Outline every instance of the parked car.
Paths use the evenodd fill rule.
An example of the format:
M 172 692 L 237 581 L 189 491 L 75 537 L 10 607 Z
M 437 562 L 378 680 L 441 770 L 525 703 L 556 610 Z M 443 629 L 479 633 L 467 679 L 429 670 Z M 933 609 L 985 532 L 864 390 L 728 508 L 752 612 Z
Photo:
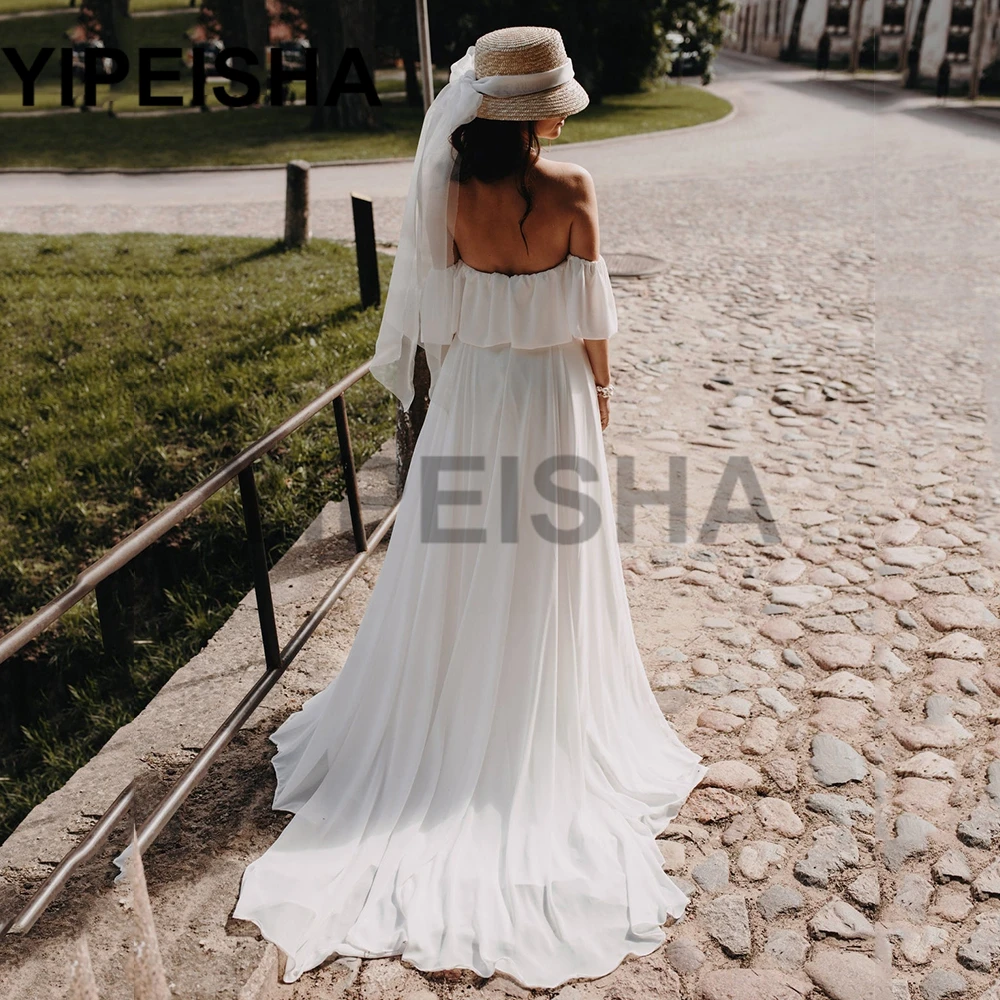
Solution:
M 72 71 L 75 79 L 82 80 L 84 75 L 84 53 L 90 49 L 104 49 L 105 45 L 101 39 L 91 39 L 80 42 L 75 42 L 72 46 Z M 115 63 L 109 56 L 97 61 L 98 69 L 108 75 L 113 69 Z
M 279 43 L 278 47 L 281 51 L 282 65 L 284 69 L 297 71 L 306 69 L 306 51 L 311 48 L 310 42 L 305 38 L 294 40 L 286 40 Z M 267 54 L 270 60 L 270 48 Z
M 286 71 L 293 71 L 300 72 L 306 69 L 307 50 L 311 48 L 310 42 L 304 38 L 296 40 L 287 40 L 280 42 L 277 47 L 281 52 L 282 69 Z M 292 83 L 284 82 L 282 86 L 284 103 L 292 103 L 296 97 L 294 86 L 295 82 L 300 82 L 300 91 L 305 89 L 305 81 L 293 81 Z M 268 52 L 269 69 L 271 61 L 271 52 L 269 47 Z
M 204 55 L 204 65 L 208 76 L 215 75 L 216 55 L 226 47 L 220 38 L 192 43 L 192 48 L 185 51 L 185 63 L 190 69 L 194 64 L 194 51 L 202 51 Z
M 680 53 L 672 68 L 672 75 L 686 76 L 691 75 L 702 75 L 707 67 L 707 60 L 702 52 L 695 50 L 688 50 Z

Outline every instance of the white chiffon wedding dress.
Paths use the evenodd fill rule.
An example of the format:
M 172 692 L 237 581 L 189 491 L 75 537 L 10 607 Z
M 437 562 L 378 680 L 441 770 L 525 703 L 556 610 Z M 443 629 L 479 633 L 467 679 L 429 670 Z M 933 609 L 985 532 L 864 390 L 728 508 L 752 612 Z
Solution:
M 629 954 L 648 954 L 665 940 L 664 921 L 682 916 L 689 899 L 664 872 L 656 839 L 707 770 L 667 723 L 651 691 L 635 640 L 623 577 L 594 382 L 582 338 L 610 338 L 618 325 L 606 263 L 570 256 L 549 271 L 513 276 L 478 271 L 460 261 L 428 282 L 421 304 L 422 337 L 446 347 L 387 553 L 356 638 L 340 674 L 274 732 L 275 808 L 295 815 L 270 849 L 246 868 L 234 917 L 252 921 L 288 955 L 284 980 L 290 983 L 331 956 L 399 956 L 420 970 L 467 968 L 485 977 L 500 971 L 530 988 L 607 975 Z M 465 469 L 450 469 L 448 457 L 464 459 Z M 465 540 L 436 536 L 465 530 Z

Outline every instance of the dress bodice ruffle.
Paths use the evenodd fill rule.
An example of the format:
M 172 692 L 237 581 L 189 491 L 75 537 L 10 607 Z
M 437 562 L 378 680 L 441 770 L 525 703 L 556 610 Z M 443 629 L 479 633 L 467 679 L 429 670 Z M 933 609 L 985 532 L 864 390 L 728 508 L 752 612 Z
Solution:
M 420 341 L 426 344 L 449 345 L 454 338 L 477 347 L 491 347 L 509 344 L 516 349 L 533 349 L 550 347 L 577 339 L 607 339 L 617 331 L 617 314 L 607 266 L 603 256 L 593 262 L 571 254 L 555 267 L 535 273 L 510 275 L 476 270 L 460 260 L 450 267 L 431 271 L 422 291 L 420 307 Z

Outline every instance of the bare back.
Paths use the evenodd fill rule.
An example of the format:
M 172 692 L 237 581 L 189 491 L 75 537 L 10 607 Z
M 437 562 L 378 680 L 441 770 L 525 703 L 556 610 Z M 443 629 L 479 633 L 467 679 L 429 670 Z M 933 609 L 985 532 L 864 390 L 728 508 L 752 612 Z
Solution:
M 472 179 L 460 185 L 455 230 L 455 242 L 459 257 L 475 270 L 508 274 L 526 274 L 547 270 L 558 265 L 570 254 L 594 261 L 599 254 L 596 196 L 589 172 L 576 165 L 538 158 L 528 173 L 527 181 L 533 196 L 532 209 L 523 223 L 524 241 L 518 225 L 526 206 L 511 177 L 491 184 Z

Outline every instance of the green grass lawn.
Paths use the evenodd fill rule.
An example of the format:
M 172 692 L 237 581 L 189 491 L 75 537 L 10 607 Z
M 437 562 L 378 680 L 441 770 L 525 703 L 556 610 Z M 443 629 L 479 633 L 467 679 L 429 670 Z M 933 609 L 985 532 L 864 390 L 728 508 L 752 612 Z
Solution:
M 381 310 L 360 310 L 354 251 L 322 240 L 288 253 L 270 240 L 133 234 L 62 237 L 0 234 L 0 579 L 0 632 L 58 595 L 100 553 L 372 355 Z M 5 696 L 0 707 L 0 839 L 46 794 L 59 786 L 152 697 L 166 679 L 212 636 L 251 585 L 237 487 L 233 483 L 138 559 L 138 645 L 132 693 L 125 690 L 103 657 L 93 594 L 3 667 Z M 266 543 L 273 564 L 328 501 L 343 495 L 333 411 L 318 416 L 257 465 Z M 392 431 L 394 410 L 389 395 L 370 377 L 346 394 L 357 463 L 363 462 Z M 383 288 L 387 287 L 391 258 L 383 258 Z
M 65 168 L 106 167 L 159 168 L 177 166 L 228 165 L 285 162 L 296 157 L 312 161 L 410 156 L 415 150 L 422 119 L 421 111 L 396 102 L 383 104 L 383 128 L 376 132 L 313 132 L 309 128 L 312 111 L 307 107 L 255 108 L 166 116 L 112 118 L 98 111 L 20 120 L 3 119 L 5 141 L 0 150 L 0 167 L 56 166 Z M 696 86 L 668 86 L 638 94 L 609 97 L 566 122 L 560 143 L 594 139 L 686 126 L 720 118 L 730 110 L 729 103 Z
M 309 128 L 313 109 L 302 106 L 249 108 L 233 110 L 222 108 L 207 87 L 212 112 L 113 118 L 98 109 L 38 117 L 0 119 L 4 140 L 0 147 L 0 167 L 136 167 L 152 169 L 174 166 L 231 165 L 284 162 L 295 157 L 313 161 L 411 156 L 415 150 L 423 113 L 401 101 L 402 80 L 398 72 L 377 72 L 376 83 L 385 99 L 381 112 L 381 127 L 375 132 L 314 132 Z M 687 126 L 722 117 L 731 105 L 696 85 L 662 85 L 634 95 L 610 96 L 567 121 L 560 143 Z M 28 64 L 40 47 L 67 45 L 65 34 L 77 16 L 68 10 L 61 15 L 0 21 L 0 45 L 16 47 Z M 187 47 L 187 32 L 195 23 L 198 11 L 186 8 L 167 15 L 137 21 L 140 46 Z M 5 58 L 0 56 L 0 111 L 22 111 L 22 85 Z M 59 108 L 58 60 L 52 57 L 36 87 L 35 109 Z M 114 92 L 102 86 L 97 93 L 101 103 L 113 98 L 116 113 L 139 109 L 136 93 L 130 86 Z M 181 82 L 155 85 L 154 94 L 180 94 L 187 102 L 191 93 L 189 70 L 181 63 Z M 435 73 L 439 88 L 447 80 L 447 70 Z M 76 85 L 77 100 L 82 96 L 82 87 Z
M 67 0 L 0 0 L 0 14 L 19 13 L 27 11 L 47 10 L 74 10 Z M 171 9 L 190 8 L 190 0 L 130 0 L 130 10 L 134 12 L 157 11 Z M 80 5 L 78 0 L 75 10 L 79 10 Z

